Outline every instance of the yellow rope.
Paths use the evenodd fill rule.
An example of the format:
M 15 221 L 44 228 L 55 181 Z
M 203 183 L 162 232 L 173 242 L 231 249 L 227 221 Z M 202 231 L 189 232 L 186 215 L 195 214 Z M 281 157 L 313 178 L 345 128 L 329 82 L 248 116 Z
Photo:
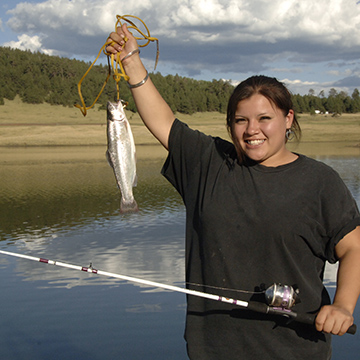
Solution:
M 80 109 L 83 115 L 86 116 L 88 110 L 92 108 L 96 103 L 101 95 L 111 75 L 111 68 L 113 71 L 113 77 L 116 83 L 117 93 L 117 100 L 120 100 L 119 83 L 122 77 L 127 82 L 129 79 L 125 72 L 121 61 L 119 51 L 116 55 L 106 52 L 106 47 L 115 43 L 112 41 L 107 41 L 100 50 L 96 58 L 82 77 L 78 84 L 78 89 L 81 105 L 75 104 L 74 106 Z M 99 93 L 92 104 L 87 107 L 83 98 L 81 89 L 82 83 L 100 56 L 103 51 L 108 57 L 108 73 L 104 83 Z M 121 20 L 123 20 L 130 24 L 127 29 L 133 29 L 138 32 L 141 36 L 135 36 L 135 40 L 146 40 L 145 44 L 139 44 L 138 47 L 145 47 L 151 42 L 156 41 L 157 45 L 157 52 L 154 70 L 156 68 L 159 56 L 159 43 L 157 38 L 150 36 L 150 32 L 144 21 L 137 17 L 132 15 L 123 15 L 125 16 L 116 15 L 117 20 L 115 26 L 115 32 L 118 26 L 122 26 Z M 146 30 L 147 34 L 141 31 L 129 18 L 134 18 L 140 21 Z M 126 42 L 129 39 L 125 38 Z

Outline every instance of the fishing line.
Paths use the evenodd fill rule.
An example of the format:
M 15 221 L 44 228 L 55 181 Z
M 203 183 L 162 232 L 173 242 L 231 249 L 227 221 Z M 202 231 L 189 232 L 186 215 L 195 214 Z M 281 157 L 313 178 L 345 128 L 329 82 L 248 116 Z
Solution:
M 86 116 L 88 110 L 94 107 L 102 93 L 113 71 L 113 78 L 116 84 L 117 98 L 118 102 L 120 99 L 119 83 L 122 78 L 126 81 L 130 80 L 126 74 L 120 59 L 120 55 L 121 51 L 116 54 L 116 55 L 106 52 L 107 46 L 115 44 L 112 40 L 107 40 L 105 44 L 101 48 L 96 58 L 82 77 L 78 83 L 78 91 L 81 104 L 75 104 L 74 106 L 80 109 L 83 115 Z M 99 58 L 102 52 L 107 55 L 108 65 L 108 73 L 100 91 L 93 102 L 90 106 L 86 106 L 82 93 L 81 87 L 84 80 Z M 138 44 L 139 47 L 145 47 L 151 42 L 156 42 L 157 46 L 157 50 L 154 70 L 157 66 L 159 55 L 159 40 L 156 38 L 151 36 L 148 28 L 143 20 L 138 17 L 131 15 L 116 15 L 115 32 L 119 26 L 122 26 L 122 20 L 129 24 L 128 29 L 133 29 L 141 36 L 134 36 L 137 41 L 145 41 L 145 44 Z M 143 32 L 130 18 L 136 19 L 142 24 L 145 29 Z M 129 39 L 125 38 L 125 42 Z
M 225 287 L 221 287 L 209 285 L 186 282 L 187 286 L 188 285 L 199 287 L 202 287 L 220 290 L 235 292 L 247 294 L 255 294 L 255 295 L 259 294 L 263 294 L 267 291 L 265 289 L 260 291 L 253 291 L 237 289 L 229 288 Z

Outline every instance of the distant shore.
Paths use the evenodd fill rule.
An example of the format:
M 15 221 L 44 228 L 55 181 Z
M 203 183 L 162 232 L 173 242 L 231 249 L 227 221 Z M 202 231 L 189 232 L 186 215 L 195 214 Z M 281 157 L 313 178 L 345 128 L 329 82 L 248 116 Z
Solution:
M 55 106 L 47 104 L 23 104 L 18 97 L 14 101 L 5 100 L 5 105 L 0 106 L 0 147 L 56 146 L 106 146 L 106 112 L 96 107 L 88 111 L 85 118 L 78 109 L 60 106 Z M 342 144 L 344 148 L 351 149 L 356 153 L 360 150 L 360 114 L 344 114 L 338 117 L 333 117 L 329 115 L 319 115 L 299 114 L 299 120 L 303 133 L 301 144 L 290 144 L 290 148 L 303 148 L 308 142 L 319 145 Z M 211 135 L 229 139 L 225 125 L 225 114 L 215 113 L 197 113 L 193 115 L 176 114 L 178 118 L 187 123 L 192 127 Z M 157 142 L 142 123 L 138 114 L 127 112 L 127 116 L 130 122 L 135 139 L 136 145 L 155 145 Z

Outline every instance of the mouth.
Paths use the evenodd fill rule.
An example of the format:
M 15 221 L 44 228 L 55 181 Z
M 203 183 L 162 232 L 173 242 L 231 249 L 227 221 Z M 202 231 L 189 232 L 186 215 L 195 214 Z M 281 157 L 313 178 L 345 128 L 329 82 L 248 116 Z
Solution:
M 255 139 L 253 140 L 245 140 L 245 144 L 246 143 L 252 146 L 257 146 L 261 145 L 266 141 L 263 139 Z

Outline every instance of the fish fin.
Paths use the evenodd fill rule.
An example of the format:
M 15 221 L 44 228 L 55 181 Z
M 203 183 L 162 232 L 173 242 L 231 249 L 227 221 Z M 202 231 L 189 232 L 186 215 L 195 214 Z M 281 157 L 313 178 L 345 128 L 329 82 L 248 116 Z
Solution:
M 113 162 L 109 151 L 107 149 L 106 154 L 106 158 L 110 166 L 113 167 Z
M 125 201 L 122 199 L 121 198 L 120 211 L 121 213 L 134 212 L 138 212 L 139 210 L 136 200 L 134 199 L 131 201 Z

